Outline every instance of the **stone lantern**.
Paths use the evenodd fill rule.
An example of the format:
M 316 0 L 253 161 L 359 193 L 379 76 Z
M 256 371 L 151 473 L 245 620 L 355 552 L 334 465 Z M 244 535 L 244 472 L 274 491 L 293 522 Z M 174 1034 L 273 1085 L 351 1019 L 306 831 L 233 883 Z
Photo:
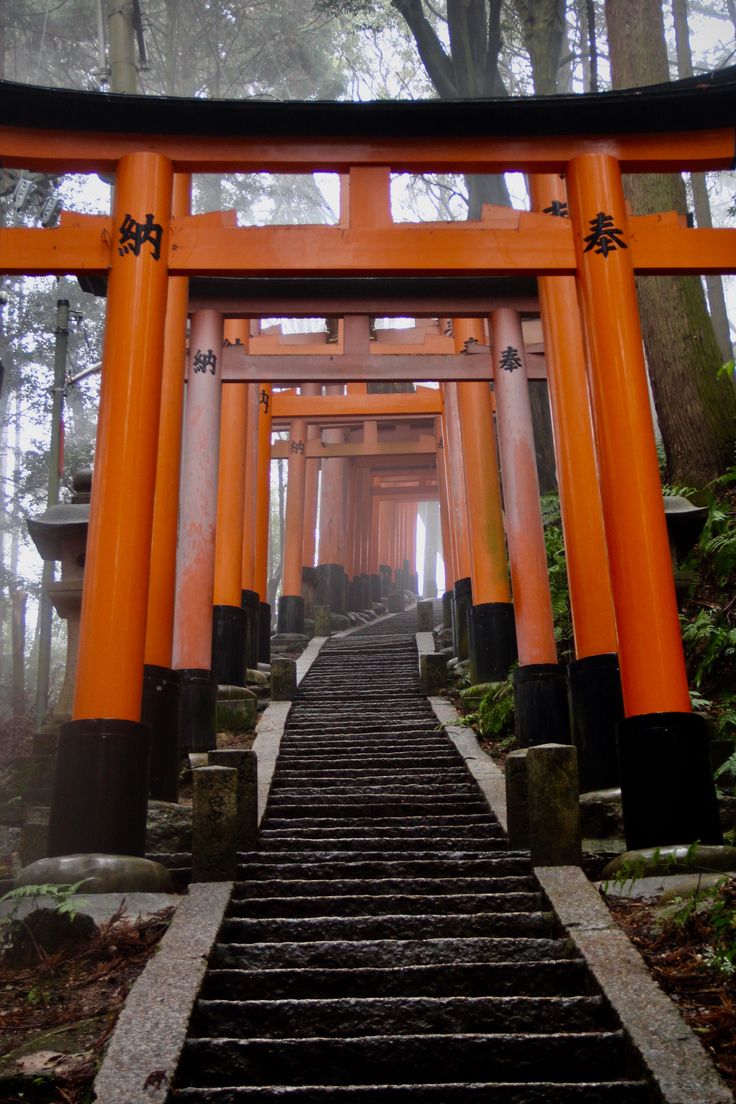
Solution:
M 67 644 L 64 681 L 58 698 L 49 719 L 54 726 L 71 718 L 75 682 L 78 644 L 92 474 L 91 469 L 82 469 L 73 476 L 73 493 L 71 502 L 51 506 L 39 517 L 27 521 L 29 533 L 42 559 L 61 562 L 61 578 L 48 587 L 48 595 L 59 617 L 67 621 Z
M 664 509 L 668 532 L 678 606 L 682 606 L 693 580 L 693 574 L 680 566 L 699 539 L 708 516 L 708 508 L 696 506 L 685 497 L 680 495 L 664 495 Z

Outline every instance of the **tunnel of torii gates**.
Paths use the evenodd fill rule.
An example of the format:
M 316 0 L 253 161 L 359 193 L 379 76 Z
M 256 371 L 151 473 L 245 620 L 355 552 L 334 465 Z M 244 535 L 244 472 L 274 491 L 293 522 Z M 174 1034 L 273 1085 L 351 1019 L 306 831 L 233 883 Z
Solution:
M 677 84 L 600 95 L 501 100 L 370 103 L 186 101 L 72 92 L 1 83 L 0 164 L 45 173 L 97 172 L 116 177 L 111 217 L 65 212 L 54 229 L 0 229 L 0 271 L 9 274 L 74 274 L 90 284 L 106 282 L 107 322 L 73 718 L 60 729 L 49 852 L 143 853 L 150 752 L 159 772 L 166 727 L 150 704 L 152 683 L 162 702 L 179 681 L 184 745 L 201 749 L 212 745 L 213 694 L 246 618 L 263 601 L 270 421 L 290 428 L 281 628 L 300 626 L 303 567 L 313 564 L 314 460 L 322 463 L 321 598 L 340 609 L 345 577 L 373 597 L 378 577 L 411 557 L 408 519 L 417 502 L 439 497 L 447 578 L 460 625 L 465 608 L 476 678 L 504 678 L 512 661 L 523 741 L 569 740 L 564 714 L 565 681 L 555 650 L 529 414 L 524 322 L 540 314 L 551 404 L 576 653 L 568 676 L 583 777 L 596 785 L 615 780 L 617 745 L 628 845 L 721 839 L 704 722 L 690 710 L 636 300 L 635 275 L 736 271 L 736 230 L 691 228 L 673 211 L 633 217 L 624 203 L 621 173 L 726 170 L 734 165 L 735 68 Z M 339 173 L 342 209 L 336 226 L 238 227 L 234 213 L 189 214 L 191 173 Z M 477 222 L 393 223 L 389 191 L 391 173 L 504 173 L 528 173 L 533 211 L 488 208 Z M 339 317 L 338 346 L 269 357 L 249 341 L 250 319 L 297 316 Z M 441 319 L 436 354 L 418 353 L 422 322 L 409 352 L 370 340 L 367 315 Z M 399 394 L 369 394 L 366 380 L 440 380 L 440 387 Z M 187 314 L 191 315 L 187 385 L 185 374 Z M 451 318 L 452 346 L 441 339 Z M 271 392 L 274 382 L 300 387 Z

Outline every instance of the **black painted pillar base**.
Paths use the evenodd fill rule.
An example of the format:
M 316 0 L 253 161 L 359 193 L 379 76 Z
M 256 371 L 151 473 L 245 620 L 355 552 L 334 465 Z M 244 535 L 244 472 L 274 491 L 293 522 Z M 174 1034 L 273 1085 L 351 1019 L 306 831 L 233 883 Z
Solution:
M 314 619 L 314 600 L 316 591 L 317 579 L 317 572 L 315 567 L 302 565 L 302 583 L 301 592 L 305 602 L 305 618 Z
M 559 664 L 528 664 L 517 668 L 513 674 L 513 682 L 515 709 L 515 731 L 517 740 L 521 747 L 549 743 L 568 744 L 572 743 L 566 679 L 564 671 Z
M 346 612 L 350 612 L 354 611 L 358 608 L 357 604 L 356 589 L 356 578 L 350 579 L 346 577 Z
M 628 717 L 619 723 L 618 730 L 622 799 L 627 849 L 674 844 L 688 845 L 696 841 L 706 844 L 722 844 L 722 835 L 714 781 L 710 764 L 708 725 L 704 718 L 692 713 L 665 712 Z
M 379 571 L 381 590 L 381 598 L 387 597 L 392 589 L 392 572 L 390 566 L 386 565 L 379 565 Z
M 442 596 L 442 629 L 453 629 L 453 624 L 454 590 L 446 590 Z
M 301 596 L 286 596 L 278 598 L 277 621 L 277 633 L 304 633 L 305 611 L 305 599 Z
M 359 608 L 361 611 L 370 610 L 372 602 L 371 589 L 371 576 L 363 572 L 359 577 L 359 585 L 360 603 Z
M 418 596 L 419 594 L 419 576 L 417 572 L 411 573 L 411 585 L 412 593 Z
M 454 582 L 454 613 L 453 634 L 455 654 L 461 661 L 469 658 L 468 620 L 469 611 L 472 605 L 472 594 L 471 579 L 467 577 Z
M 180 736 L 182 753 L 195 752 L 205 752 L 216 748 L 216 708 L 218 683 L 210 670 L 198 669 L 183 669 L 179 671 L 180 677 Z
M 320 564 L 317 568 L 317 585 L 315 597 L 315 605 L 328 605 L 332 613 L 346 614 L 346 600 L 347 582 L 344 567 L 339 564 Z
M 149 796 L 153 799 L 177 803 L 179 794 L 180 754 L 179 713 L 180 705 L 180 680 L 178 671 L 155 665 L 144 665 L 141 722 L 149 728 L 151 734 L 150 751 Z
M 147 725 L 133 721 L 109 719 L 80 719 L 63 724 L 60 730 L 49 826 L 49 856 L 97 852 L 116 855 L 144 856 L 149 780 L 149 754 L 150 732 Z
M 213 609 L 212 666 L 213 676 L 218 684 L 245 686 L 247 661 L 247 634 L 248 616 L 245 608 L 226 605 L 215 605 Z
M 588 656 L 572 662 L 568 669 L 569 693 L 573 737 L 578 753 L 578 762 L 581 793 L 619 786 L 619 768 L 615 728 L 623 718 L 624 713 L 618 657 L 615 653 Z
M 259 626 L 260 598 L 259 593 L 251 590 L 242 590 L 241 595 L 241 607 L 246 611 L 246 667 L 253 669 L 257 667 L 259 651 Z
M 381 576 L 377 574 L 370 576 L 370 594 L 371 602 L 368 607 L 369 609 L 372 602 L 381 602 Z
M 509 669 L 517 661 L 517 645 L 513 604 L 500 603 L 484 603 L 472 606 L 469 611 L 468 629 L 470 668 L 470 679 L 472 684 L 502 681 L 509 677 Z
M 270 643 L 271 637 L 271 607 L 269 603 L 259 602 L 258 632 L 258 662 L 266 664 L 270 664 L 271 658 Z

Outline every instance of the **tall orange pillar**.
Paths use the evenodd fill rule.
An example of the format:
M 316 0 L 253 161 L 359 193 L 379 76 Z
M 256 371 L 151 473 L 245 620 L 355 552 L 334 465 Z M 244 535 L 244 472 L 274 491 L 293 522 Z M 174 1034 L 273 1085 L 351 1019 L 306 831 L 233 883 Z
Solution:
M 573 735 L 577 749 L 581 792 L 617 786 L 619 777 L 615 727 L 624 715 L 617 650 L 617 638 L 588 386 L 584 340 L 574 277 L 538 277 L 538 283 L 559 492 L 576 659 L 568 665 Z M 533 209 L 558 217 L 567 217 L 565 182 L 558 174 L 530 176 Z
M 176 802 L 178 798 L 180 766 L 179 701 L 179 675 L 172 668 L 172 657 L 182 426 L 186 356 L 189 280 L 185 277 L 169 277 L 164 337 L 163 369 L 151 545 L 151 560 L 146 632 L 141 719 L 151 730 L 150 767 L 150 798 Z M 190 174 L 175 174 L 172 195 L 172 215 L 187 215 L 190 209 L 191 178 Z
M 61 727 L 49 831 L 49 853 L 101 852 L 142 855 L 144 850 L 148 788 L 149 729 L 140 721 L 150 568 L 151 542 L 168 283 L 168 253 L 173 174 L 169 159 L 151 151 L 124 155 L 117 165 L 101 399 L 87 552 L 73 720 Z
M 221 370 L 223 339 L 223 318 L 217 311 L 205 308 L 192 316 L 182 464 L 182 483 L 173 646 L 173 666 L 180 671 L 181 685 L 182 746 L 198 753 L 215 747 L 215 714 L 217 683 L 212 671 L 213 606 L 221 389 Z
M 471 683 L 485 683 L 506 679 L 510 668 L 517 658 L 514 615 L 508 577 L 505 534 L 490 388 L 485 382 L 458 382 L 457 387 L 458 408 L 463 445 L 465 491 L 468 509 L 472 589 L 473 603 L 469 612 L 468 633 Z M 480 319 L 453 319 L 453 333 L 456 352 L 461 353 L 469 342 L 486 343 L 485 327 Z
M 463 448 L 457 393 L 458 383 L 446 383 L 443 388 L 444 407 L 443 422 L 444 452 L 448 478 L 448 496 L 451 515 L 455 553 L 454 563 L 456 575 L 451 584 L 453 595 L 453 628 L 454 646 L 457 657 L 462 660 L 469 658 L 468 613 L 473 601 L 472 592 L 470 550 L 470 536 L 465 488 Z
M 565 676 L 558 665 L 535 453 L 532 420 L 520 317 L 517 311 L 503 307 L 491 314 L 494 379 L 501 464 L 519 663 L 514 675 L 515 723 L 517 738 L 522 746 L 550 742 L 569 743 L 571 738 Z
M 345 614 L 346 608 L 345 544 L 346 538 L 346 462 L 344 457 L 330 457 L 322 460 L 321 473 L 317 583 L 316 603 L 329 606 L 333 613 Z M 322 438 L 325 444 L 343 444 L 346 432 L 340 428 L 323 429 Z M 345 388 L 341 385 L 326 386 L 326 394 L 343 394 Z
M 304 516 L 302 547 L 302 587 L 301 592 L 305 600 L 305 618 L 314 618 L 314 598 L 316 590 L 316 533 L 318 510 L 319 478 L 321 461 L 315 457 L 308 457 L 306 462 Z M 321 427 L 316 424 L 309 424 L 307 428 L 307 446 L 311 442 L 321 440 Z M 300 386 L 300 393 L 306 395 L 320 395 L 323 387 L 316 383 L 309 383 Z
M 268 555 L 270 511 L 271 444 L 272 434 L 272 385 L 261 383 L 258 396 L 258 455 L 256 489 L 256 509 L 254 543 L 255 547 L 253 573 L 253 593 L 258 601 L 253 603 L 258 609 L 258 638 L 253 646 L 250 637 L 248 647 L 248 664 L 255 667 L 258 661 L 265 663 L 270 662 L 271 608 L 268 602 Z M 244 590 L 244 602 L 249 595 Z
M 259 384 L 249 383 L 247 387 L 245 471 L 243 494 L 243 528 L 241 544 L 241 577 L 240 604 L 245 613 L 246 635 L 246 668 L 256 666 L 259 658 L 260 630 L 260 595 L 255 584 L 256 538 L 258 496 L 260 392 Z M 249 339 L 250 324 L 245 321 L 241 341 L 246 344 Z
M 379 568 L 381 592 L 382 598 L 387 596 L 392 588 L 392 568 L 391 563 L 393 556 L 393 550 L 392 543 L 396 525 L 396 504 L 386 499 L 379 498 Z
M 302 551 L 303 543 L 307 425 L 305 419 L 293 419 L 291 423 L 287 475 L 287 492 L 283 557 L 282 595 L 279 599 L 277 629 L 279 633 L 304 633 L 305 604 L 302 594 Z
M 568 200 L 575 244 L 580 298 L 583 305 L 590 356 L 590 377 L 602 498 L 618 637 L 625 715 L 618 728 L 623 807 L 629 848 L 675 842 L 720 842 L 721 834 L 704 720 L 691 712 L 682 647 L 643 356 L 627 216 L 618 162 L 609 155 L 588 155 L 571 160 L 568 170 Z
M 445 581 L 445 589 L 442 596 L 443 620 L 443 628 L 452 629 L 453 582 L 455 575 L 454 539 L 449 502 L 448 482 L 442 419 L 436 417 L 435 423 L 436 457 L 439 497 L 441 534 L 442 540 L 442 553 Z
M 246 681 L 247 615 L 241 604 L 245 492 L 247 452 L 248 410 L 249 385 L 245 383 L 229 383 L 222 391 L 217 497 L 217 515 L 215 548 L 212 671 L 219 684 L 242 686 Z M 230 319 L 224 323 L 224 338 L 227 343 L 238 342 L 248 348 L 248 322 Z

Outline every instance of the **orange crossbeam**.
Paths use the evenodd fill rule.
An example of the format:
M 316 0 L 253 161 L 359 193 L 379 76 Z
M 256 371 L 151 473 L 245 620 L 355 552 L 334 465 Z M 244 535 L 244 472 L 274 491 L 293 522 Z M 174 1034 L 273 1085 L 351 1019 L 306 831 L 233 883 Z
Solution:
M 434 438 L 427 436 L 415 441 L 409 441 L 390 443 L 380 442 L 352 442 L 325 444 L 318 440 L 306 441 L 306 457 L 311 458 L 326 458 L 340 456 L 366 457 L 434 455 L 435 451 Z M 278 441 L 273 443 L 271 455 L 273 459 L 289 459 L 289 441 Z
M 82 173 L 114 171 L 117 162 L 125 153 L 154 150 L 170 159 L 176 172 L 259 172 L 310 173 L 316 171 L 347 172 L 352 165 L 389 166 L 392 172 L 443 172 L 500 173 L 506 171 L 538 173 L 563 172 L 570 159 L 586 154 L 608 155 L 620 161 L 622 171 L 699 171 L 731 168 L 733 160 L 733 129 L 723 128 L 706 131 L 608 136 L 580 135 L 543 135 L 528 137 L 475 136 L 471 139 L 441 136 L 368 140 L 325 138 L 318 140 L 290 136 L 273 139 L 212 135 L 69 132 L 1 126 L 0 131 L 0 160 L 5 168 L 25 168 L 48 173 L 73 172 Z
M 440 414 L 442 410 L 442 399 L 439 391 L 427 388 L 415 393 L 348 395 L 304 396 L 275 392 L 272 397 L 273 419 L 304 418 L 319 421 L 329 418 L 352 417 L 368 418 L 384 416 L 426 416 Z

